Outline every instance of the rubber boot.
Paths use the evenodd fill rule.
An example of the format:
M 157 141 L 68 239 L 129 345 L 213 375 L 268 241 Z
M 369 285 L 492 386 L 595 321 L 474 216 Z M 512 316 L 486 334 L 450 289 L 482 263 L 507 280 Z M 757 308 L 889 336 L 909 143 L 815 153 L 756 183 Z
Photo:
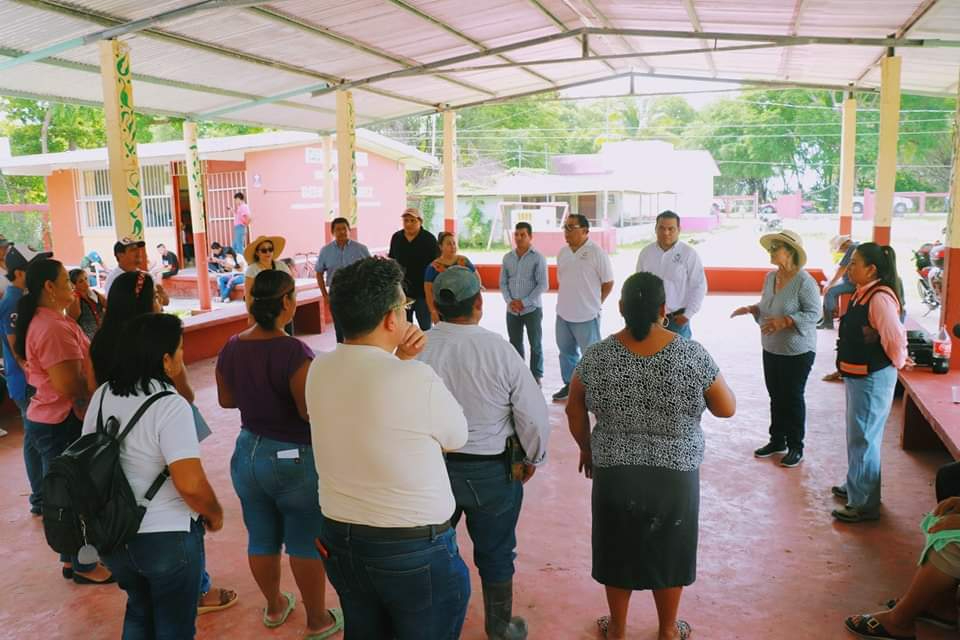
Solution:
M 528 632 L 527 625 L 524 619 L 519 617 L 512 617 L 512 581 L 497 583 L 482 583 L 485 619 L 485 630 L 489 640 L 523 640 L 527 638 Z

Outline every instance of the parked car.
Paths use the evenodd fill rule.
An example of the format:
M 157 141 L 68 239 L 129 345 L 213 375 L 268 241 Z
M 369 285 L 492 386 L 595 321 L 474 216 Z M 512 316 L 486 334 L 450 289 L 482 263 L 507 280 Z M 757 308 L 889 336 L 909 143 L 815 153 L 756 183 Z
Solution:
M 893 209 L 895 213 L 903 214 L 909 211 L 913 211 L 915 207 L 913 200 L 909 198 L 900 196 L 894 196 L 894 202 Z M 864 198 L 861 196 L 854 196 L 853 201 L 853 213 L 862 213 L 864 208 Z

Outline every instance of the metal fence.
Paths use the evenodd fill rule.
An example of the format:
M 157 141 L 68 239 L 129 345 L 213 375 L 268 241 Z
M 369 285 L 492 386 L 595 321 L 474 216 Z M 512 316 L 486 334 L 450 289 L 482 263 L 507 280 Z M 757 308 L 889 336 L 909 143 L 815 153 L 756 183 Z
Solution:
M 226 246 L 231 246 L 233 237 L 233 226 L 234 214 L 232 209 L 234 205 L 234 195 L 239 192 L 246 195 L 245 171 L 230 171 L 228 172 L 211 173 L 205 175 L 206 189 L 207 231 L 209 242 L 217 241 Z
M 172 186 L 170 172 L 167 165 L 150 165 L 141 167 L 142 200 L 145 226 L 149 228 L 173 228 Z
M 113 208 L 111 197 L 109 174 L 105 168 L 96 170 L 83 170 L 74 172 L 77 210 L 80 230 L 113 228 L 114 224 Z

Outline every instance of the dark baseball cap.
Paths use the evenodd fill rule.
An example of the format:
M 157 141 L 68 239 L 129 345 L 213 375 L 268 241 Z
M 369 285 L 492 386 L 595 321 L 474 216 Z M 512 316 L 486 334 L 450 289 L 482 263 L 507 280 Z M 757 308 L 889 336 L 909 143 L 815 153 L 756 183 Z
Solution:
M 451 266 L 437 276 L 433 284 L 434 297 L 435 301 L 441 304 L 455 304 L 473 298 L 481 289 L 480 280 L 476 273 L 465 267 L 459 266 Z
M 19 247 L 9 242 L 9 247 L 5 257 L 5 262 L 7 270 L 7 279 L 13 281 L 15 277 L 15 270 L 26 270 L 30 264 L 37 260 L 46 259 L 51 257 L 54 253 L 45 251 L 38 252 L 27 247 Z
M 141 247 L 145 247 L 145 241 L 127 237 L 123 237 L 114 244 L 114 255 L 116 256 L 125 252 L 127 248 L 132 246 Z

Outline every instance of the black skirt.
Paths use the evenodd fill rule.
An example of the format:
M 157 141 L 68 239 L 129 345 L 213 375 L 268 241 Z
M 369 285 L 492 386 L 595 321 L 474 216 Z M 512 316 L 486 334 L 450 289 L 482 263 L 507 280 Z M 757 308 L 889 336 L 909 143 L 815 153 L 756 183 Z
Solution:
M 592 577 L 603 585 L 632 590 L 661 589 L 691 585 L 695 580 L 698 533 L 699 493 L 699 470 L 680 471 L 648 466 L 617 466 L 602 468 L 594 466 L 592 496 Z

